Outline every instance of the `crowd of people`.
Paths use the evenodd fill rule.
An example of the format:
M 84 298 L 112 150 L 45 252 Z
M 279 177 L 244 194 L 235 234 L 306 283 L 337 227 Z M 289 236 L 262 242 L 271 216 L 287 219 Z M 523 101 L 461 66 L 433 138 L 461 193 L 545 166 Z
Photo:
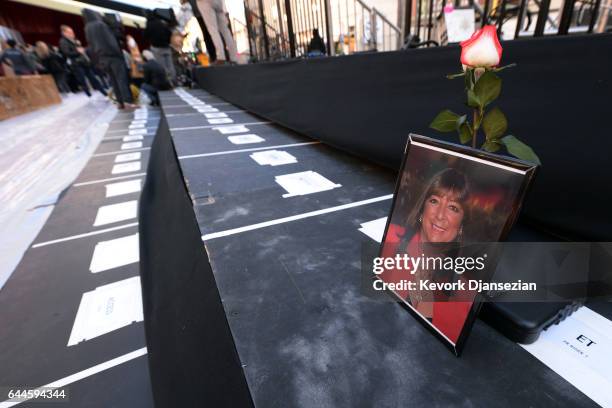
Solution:
M 82 13 L 84 24 L 86 47 L 76 36 L 72 27 L 65 25 L 60 26 L 58 46 L 51 46 L 41 40 L 32 45 L 19 44 L 13 39 L 6 40 L 2 45 L 0 56 L 0 65 L 5 64 L 17 75 L 51 74 L 61 94 L 83 92 L 91 98 L 93 92 L 98 92 L 116 103 L 120 109 L 136 107 L 141 92 L 147 95 L 151 105 L 159 105 L 158 91 L 167 90 L 190 81 L 187 61 L 181 54 L 182 37 L 180 33 L 171 29 L 168 23 L 151 11 L 148 16 L 144 37 L 150 44 L 150 50 L 142 51 L 133 37 L 125 34 L 120 24 L 115 22 L 93 10 L 84 9 Z

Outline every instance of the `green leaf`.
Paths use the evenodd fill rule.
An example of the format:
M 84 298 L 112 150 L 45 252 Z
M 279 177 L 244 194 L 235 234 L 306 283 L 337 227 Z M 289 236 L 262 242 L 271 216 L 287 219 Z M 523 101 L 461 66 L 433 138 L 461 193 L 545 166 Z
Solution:
M 476 108 L 481 108 L 481 103 L 478 97 L 473 90 L 468 89 L 467 94 L 467 104 L 469 107 Z
M 451 132 L 457 130 L 457 120 L 461 117 L 450 110 L 443 110 L 438 114 L 430 124 L 429 127 L 442 132 Z
M 500 95 L 502 82 L 500 78 L 492 71 L 487 70 L 475 84 L 474 88 L 474 92 L 478 98 L 484 108 L 496 99 Z
M 505 116 L 499 108 L 495 107 L 484 117 L 482 125 L 487 140 L 491 140 L 498 139 L 506 132 L 508 124 Z
M 501 139 L 495 139 L 493 140 L 488 140 L 482 145 L 482 149 L 488 152 L 495 152 L 499 150 L 501 148 L 502 144 L 500 140 Z
M 460 142 L 463 144 L 469 143 L 472 139 L 473 131 L 469 123 L 470 122 L 466 122 L 461 125 L 459 132 Z
M 509 135 L 501 139 L 509 153 L 520 159 L 534 163 L 541 164 L 540 160 L 533 150 L 528 146 L 512 135 Z

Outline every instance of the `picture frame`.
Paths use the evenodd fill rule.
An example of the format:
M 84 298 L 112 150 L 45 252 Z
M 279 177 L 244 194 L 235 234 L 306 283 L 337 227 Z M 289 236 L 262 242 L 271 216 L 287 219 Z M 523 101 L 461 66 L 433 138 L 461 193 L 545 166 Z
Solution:
M 411 133 L 408 138 L 379 252 L 379 258 L 399 256 L 425 257 L 425 253 L 454 254 L 455 259 L 472 244 L 481 249 L 489 242 L 504 241 L 518 217 L 520 210 L 539 167 L 535 164 Z M 456 355 L 460 356 L 482 304 L 480 292 L 466 291 L 462 292 L 410 290 L 387 290 L 385 290 Z M 485 282 L 490 280 L 494 271 L 495 259 L 490 259 L 489 266 L 480 271 L 459 274 L 456 270 L 442 271 L 424 268 L 414 268 L 410 271 L 387 270 L 381 274 L 375 273 L 373 278 L 388 284 L 400 282 L 399 276 L 415 282 L 457 282 L 466 281 L 471 274 Z

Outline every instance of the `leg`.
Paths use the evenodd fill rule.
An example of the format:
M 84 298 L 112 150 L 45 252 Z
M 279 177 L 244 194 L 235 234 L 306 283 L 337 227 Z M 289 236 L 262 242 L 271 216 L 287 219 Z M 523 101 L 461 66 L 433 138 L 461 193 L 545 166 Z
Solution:
M 84 92 L 90 97 L 91 93 L 87 84 L 85 80 L 85 75 L 82 67 L 76 64 L 72 66 L 73 72 L 77 82 Z
M 84 67 L 84 72 L 92 87 L 100 92 L 105 96 L 107 95 L 106 89 L 102 86 L 100 82 L 94 73 L 91 67 Z
M 142 83 L 141 88 L 141 90 L 145 92 L 150 100 L 151 100 L 151 104 L 158 107 L 159 103 L 158 92 L 156 88 L 151 85 L 146 83 Z
M 221 38 L 217 21 L 216 13 L 208 1 L 204 0 L 198 0 L 197 4 L 208 31 L 210 35 L 214 45 L 216 53 L 217 60 L 222 61 L 226 61 L 223 42 Z
M 54 74 L 53 73 L 53 77 L 60 93 L 65 93 L 69 92 L 69 88 L 66 82 L 65 73 L 63 72 L 58 72 Z
M 111 85 L 116 99 L 118 103 L 120 108 L 123 109 L 124 107 L 124 102 L 118 82 L 113 69 L 112 68 L 112 64 L 110 61 L 106 61 L 104 65 L 110 80 Z
M 123 60 L 118 58 L 113 58 L 111 62 L 111 70 L 113 71 L 121 97 L 123 102 L 128 103 L 132 103 L 133 101 L 131 91 L 129 86 L 129 82 L 127 74 L 127 70 Z
M 223 10 L 216 10 L 216 14 L 219 31 L 222 36 L 228 51 L 230 61 L 238 63 L 237 56 L 237 50 L 235 42 L 231 32 L 228 26 L 229 22 L 228 22 L 226 14 Z
M 174 62 L 172 56 L 172 49 L 168 48 L 164 50 L 165 58 L 165 67 L 167 71 L 167 74 L 170 80 L 170 82 L 173 86 L 176 79 L 176 70 L 174 64 Z
M 105 89 L 109 89 L 110 88 L 110 84 L 107 81 L 105 77 L 106 75 L 104 72 L 96 68 L 94 68 L 94 72 L 100 80 L 100 81 L 102 85 Z

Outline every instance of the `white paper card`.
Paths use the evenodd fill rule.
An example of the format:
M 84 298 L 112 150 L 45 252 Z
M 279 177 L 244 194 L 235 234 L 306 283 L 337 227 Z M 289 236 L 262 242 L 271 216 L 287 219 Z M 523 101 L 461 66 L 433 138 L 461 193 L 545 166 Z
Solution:
M 475 31 L 475 12 L 473 8 L 467 9 L 455 9 L 449 12 L 444 12 L 444 17 L 446 25 L 448 42 L 451 43 L 457 43 L 469 39 Z
M 213 129 L 218 131 L 223 134 L 230 134 L 248 132 L 249 130 L 246 126 L 242 125 L 233 125 L 235 126 L 230 126 L 214 127 Z
M 135 161 L 133 162 L 119 163 L 114 165 L 111 172 L 113 174 L 119 174 L 131 172 L 138 171 L 141 169 L 141 162 L 139 161 Z
M 106 193 L 106 197 L 113 197 L 142 191 L 141 190 L 141 180 L 139 179 L 122 182 L 114 183 L 105 185 Z
M 228 117 L 227 114 L 220 112 L 218 113 L 205 113 L 206 118 L 212 119 L 213 118 L 226 118 Z
M 535 343 L 521 346 L 602 407 L 612 407 L 612 333 L 612 322 L 586 307 L 582 307 L 557 325 L 553 325 L 543 332 Z
M 229 118 L 220 118 L 216 119 L 208 119 L 208 122 L 211 124 L 218 124 L 233 123 L 233 120 Z
M 263 142 L 266 140 L 259 136 L 252 134 L 248 134 L 246 135 L 229 136 L 228 139 L 231 143 L 236 144 L 243 144 L 258 143 Z
M 95 227 L 109 224 L 136 218 L 137 214 L 137 200 L 132 200 L 132 201 L 102 206 L 98 210 L 93 226 Z
M 107 285 L 101 286 L 92 291 L 83 293 L 67 345 L 72 346 L 129 325 L 135 322 L 143 321 L 143 313 L 140 277 L 136 276 Z
M 142 142 L 131 142 L 127 143 L 123 143 L 120 148 L 122 150 L 132 149 L 136 148 L 140 148 L 144 145 L 143 144 Z
M 297 163 L 297 159 L 292 155 L 285 151 L 274 150 L 264 151 L 254 153 L 249 156 L 260 165 L 268 165 L 275 166 L 288 164 Z
M 100 242 L 96 244 L 89 269 L 92 273 L 96 273 L 123 266 L 134 263 L 139 262 L 139 240 L 138 233 L 124 237 Z
M 310 194 L 333 189 L 342 186 L 332 182 L 318 173 L 313 171 L 307 171 L 303 172 L 295 173 L 275 177 L 275 181 L 288 192 L 281 197 L 285 198 Z
M 134 130 L 129 130 L 128 134 L 131 135 L 142 135 L 147 133 L 147 129 L 132 129 Z
M 143 140 L 143 136 L 141 135 L 138 135 L 134 136 L 126 136 L 122 139 L 124 143 L 125 142 L 129 142 L 132 141 Z
M 380 243 L 382 240 L 387 220 L 387 217 L 383 217 L 381 218 L 366 222 L 361 224 L 361 226 L 358 230 L 377 242 Z
M 126 162 L 128 161 L 139 160 L 141 159 L 141 152 L 132 152 L 134 153 L 130 153 L 118 154 L 115 159 L 115 163 Z

